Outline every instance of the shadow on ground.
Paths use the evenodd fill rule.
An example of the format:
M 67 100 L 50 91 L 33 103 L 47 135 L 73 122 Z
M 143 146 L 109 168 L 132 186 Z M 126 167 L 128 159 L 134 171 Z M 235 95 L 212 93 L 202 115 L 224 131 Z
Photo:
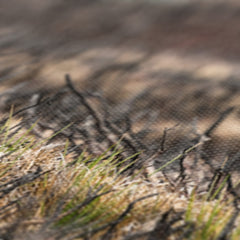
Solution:
M 120 138 L 123 138 L 123 146 L 126 150 L 124 157 L 143 151 L 143 155 L 138 168 L 149 158 L 153 167 L 158 168 L 179 154 L 186 156 L 186 150 L 200 143 L 188 161 L 195 164 L 197 159 L 204 165 L 203 170 L 212 171 L 208 177 L 211 178 L 215 170 L 220 167 L 226 158 L 230 158 L 228 169 L 238 169 L 240 139 L 239 110 L 240 91 L 239 68 L 240 49 L 238 40 L 240 36 L 239 26 L 240 6 L 234 1 L 227 3 L 187 3 L 169 4 L 129 3 L 122 1 L 59 1 L 17 1 L 12 0 L 0 3 L 0 84 L 0 106 L 3 118 L 8 112 L 13 104 L 17 110 L 30 106 L 35 106 L 18 113 L 23 118 L 22 123 L 25 127 L 30 127 L 36 120 L 40 119 L 34 133 L 40 137 L 59 130 L 70 123 L 74 123 L 70 128 L 62 133 L 62 137 L 70 139 L 74 151 L 81 151 L 87 147 L 90 153 L 99 154 Z M 166 168 L 166 172 L 180 172 L 182 160 L 178 159 L 174 164 Z M 67 83 L 64 77 L 68 72 L 73 80 Z

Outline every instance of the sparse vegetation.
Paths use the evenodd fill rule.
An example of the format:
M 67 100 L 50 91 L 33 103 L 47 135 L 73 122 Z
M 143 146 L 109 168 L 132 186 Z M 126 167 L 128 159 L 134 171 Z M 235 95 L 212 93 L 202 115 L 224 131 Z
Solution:
M 215 193 L 210 193 L 200 196 L 193 190 L 190 196 L 184 196 L 179 190 L 171 191 L 170 183 L 166 179 L 160 183 L 150 181 L 141 171 L 136 171 L 134 175 L 124 174 L 124 160 L 119 161 L 119 154 L 122 150 L 118 142 L 100 156 L 93 156 L 85 152 L 77 156 L 68 152 L 69 141 L 56 144 L 46 144 L 47 140 L 39 142 L 31 134 L 31 128 L 26 131 L 21 130 L 15 131 L 17 125 L 10 116 L 1 128 L 0 195 L 0 213 L 1 217 L 0 234 L 2 239 L 111 239 L 191 239 L 195 240 L 226 239 L 239 239 L 240 231 L 237 225 L 239 219 L 236 198 L 226 193 L 226 187 L 217 198 L 221 186 L 217 189 L 211 188 Z
M 240 130 L 239 126 L 240 110 L 239 60 L 240 52 L 238 40 L 240 36 L 238 29 L 240 7 L 236 0 L 225 1 L 127 1 L 53 0 L 49 1 L 13 0 L 0 2 L 0 63 L 0 240 L 186 240 L 240 240 L 239 213 L 240 183 Z

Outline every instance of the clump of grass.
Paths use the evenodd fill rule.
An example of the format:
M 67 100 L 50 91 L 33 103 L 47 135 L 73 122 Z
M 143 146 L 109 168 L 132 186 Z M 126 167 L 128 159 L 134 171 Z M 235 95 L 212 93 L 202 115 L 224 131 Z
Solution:
M 185 221 L 189 223 L 194 223 L 194 231 L 191 232 L 191 239 L 201 240 L 216 239 L 225 239 L 220 237 L 222 233 L 223 233 L 224 229 L 228 224 L 230 222 L 235 210 L 233 203 L 233 199 L 227 199 L 229 200 L 224 199 L 223 193 L 218 199 L 213 199 L 209 201 L 207 199 L 208 194 L 200 199 L 196 200 L 196 194 L 193 192 L 190 199 L 188 199 L 188 205 L 186 209 L 185 216 Z M 229 231 L 228 235 L 228 239 L 232 239 L 230 237 L 231 233 Z
M 19 132 L 12 134 L 10 130 L 10 120 L 2 128 L 0 139 L 1 137 L 0 186 L 0 212 L 2 220 L 1 227 L 1 235 L 12 238 L 17 235 L 25 233 L 31 234 L 33 232 L 39 235 L 45 236 L 45 234 L 64 239 L 67 237 L 84 237 L 88 235 L 92 236 L 106 230 L 111 227 L 117 228 L 119 223 L 123 220 L 128 222 L 134 216 L 127 212 L 120 220 L 121 213 L 127 209 L 129 204 L 143 196 L 143 194 L 148 195 L 144 200 L 151 197 L 151 202 L 149 199 L 149 207 L 160 203 L 161 201 L 156 197 L 156 193 L 148 193 L 146 186 L 142 185 L 139 175 L 134 178 L 130 177 L 123 177 L 120 171 L 124 171 L 124 167 L 120 168 L 120 163 L 118 157 L 120 149 L 113 147 L 110 157 L 108 152 L 96 157 L 90 156 L 84 152 L 76 159 L 67 154 L 67 144 L 47 145 L 37 143 L 34 137 L 30 135 L 31 129 L 21 133 Z M 137 205 L 134 215 L 138 215 L 144 222 L 145 215 L 137 209 L 141 204 L 132 204 Z
M 14 132 L 10 118 L 1 128 L 0 135 L 1 143 L 0 150 L 1 154 L 0 162 L 0 236 L 4 239 L 137 239 L 141 238 L 150 239 L 180 239 L 207 240 L 218 239 L 232 218 L 234 209 L 231 199 L 227 202 L 222 195 L 216 200 L 209 200 L 205 197 L 200 198 L 193 192 L 190 198 L 181 196 L 178 192 L 171 192 L 166 181 L 162 183 L 151 182 L 139 173 L 132 176 L 124 175 L 124 161 L 129 163 L 128 159 L 123 160 L 117 159 L 121 150 L 116 145 L 100 156 L 92 156 L 83 151 L 78 157 L 67 154 L 68 142 L 46 145 L 44 141 L 38 142 L 31 134 L 31 128 L 25 131 L 21 130 Z M 229 239 L 239 239 L 240 232 L 237 227 L 233 232 L 228 234 Z

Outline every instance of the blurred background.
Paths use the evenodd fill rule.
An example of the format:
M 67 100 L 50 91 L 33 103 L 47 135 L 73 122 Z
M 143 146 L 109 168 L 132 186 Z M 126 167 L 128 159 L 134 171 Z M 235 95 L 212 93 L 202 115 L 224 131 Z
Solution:
M 240 1 L 158 0 L 147 1 L 129 0 L 50 0 L 9 0 L 0 2 L 0 104 L 1 114 L 5 116 L 13 104 L 16 110 L 32 104 L 56 93 L 66 85 L 64 78 L 66 73 L 70 74 L 77 89 L 87 94 L 97 94 L 104 98 L 108 106 L 109 119 L 119 126 L 124 125 L 125 116 L 132 120 L 132 132 L 137 133 L 140 128 L 148 128 L 147 138 L 152 140 L 149 144 L 158 146 L 165 128 L 174 128 L 169 134 L 166 144 L 166 154 L 155 160 L 160 163 L 170 159 L 188 146 L 192 136 L 198 136 L 204 133 L 228 107 L 236 107 L 211 134 L 211 140 L 204 145 L 202 159 L 218 167 L 226 157 L 237 159 L 240 143 L 239 103 L 240 97 L 240 43 Z M 77 118 L 88 118 L 87 113 L 76 107 L 78 103 L 65 92 L 51 107 L 45 106 L 45 114 L 37 112 L 35 118 L 41 118 L 45 125 L 55 122 L 54 129 L 69 122 L 59 120 L 63 114 L 70 122 Z M 99 103 L 92 102 L 99 114 L 106 117 L 100 110 Z M 147 144 L 138 134 L 139 139 L 145 144 Z M 58 108 L 58 114 L 52 113 Z

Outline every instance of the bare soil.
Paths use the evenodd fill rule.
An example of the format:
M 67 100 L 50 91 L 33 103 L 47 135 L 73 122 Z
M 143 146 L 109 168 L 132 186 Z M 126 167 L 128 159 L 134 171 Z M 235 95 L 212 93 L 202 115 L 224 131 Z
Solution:
M 155 169 L 170 160 L 190 146 L 198 136 L 202 136 L 227 109 L 235 107 L 208 135 L 208 141 L 204 142 L 196 152 L 202 164 L 210 165 L 213 169 L 219 168 L 227 157 L 229 159 L 231 170 L 239 170 L 240 127 L 239 120 L 240 81 L 239 76 L 240 62 L 240 25 L 240 5 L 235 1 L 222 2 L 194 1 L 187 3 L 153 3 L 118 1 L 63 1 L 59 0 L 51 1 L 10 0 L 0 2 L 0 106 L 3 117 L 9 112 L 11 105 L 15 105 L 16 111 L 55 94 L 61 89 L 66 90 L 52 100 L 52 104 L 45 105 L 40 111 L 27 112 L 28 119 L 41 119 L 41 126 L 34 132 L 40 137 L 46 129 L 55 131 L 71 121 L 85 121 L 89 114 L 73 96 L 65 89 L 66 83 L 64 77 L 67 72 L 71 75 L 75 87 L 81 92 L 85 93 L 96 112 L 98 112 L 102 119 L 107 118 L 101 111 L 103 100 L 95 100 L 90 94 L 96 94 L 106 101 L 111 121 L 121 129 L 126 122 L 122 115 L 132 119 L 131 129 L 135 134 L 142 128 L 149 128 L 149 134 L 143 144 L 156 151 L 162 140 L 164 128 L 172 128 L 167 135 L 163 153 L 155 157 L 153 163 Z M 105 147 L 103 142 L 95 151 L 99 152 Z M 193 155 L 188 166 L 196 167 L 193 163 Z M 76 136 L 74 141 L 82 142 Z

